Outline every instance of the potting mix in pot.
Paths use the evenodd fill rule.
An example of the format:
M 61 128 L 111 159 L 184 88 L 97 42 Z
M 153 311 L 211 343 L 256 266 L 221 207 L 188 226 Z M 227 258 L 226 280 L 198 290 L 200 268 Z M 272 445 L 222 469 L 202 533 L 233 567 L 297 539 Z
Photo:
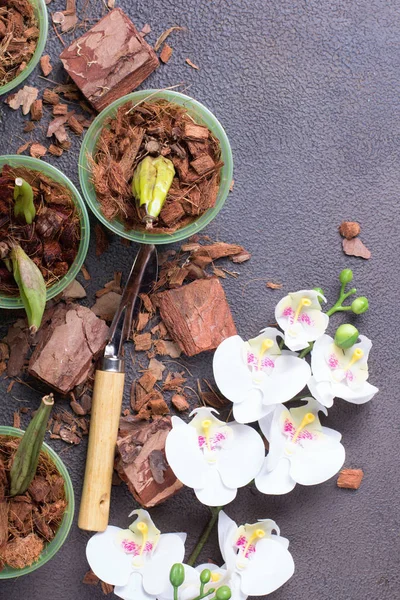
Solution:
M 46 545 L 54 538 L 61 523 L 67 507 L 64 480 L 49 456 L 41 450 L 49 416 L 54 402 L 52 395 L 43 398 L 40 406 L 23 437 L 0 436 L 0 569 L 7 567 L 22 569 L 31 565 L 38 560 Z
M 27 0 L 3 0 L 0 5 L 0 86 L 10 82 L 22 72 L 30 61 L 36 49 L 39 33 L 38 21 L 32 4 Z
M 8 295 L 20 295 L 26 309 L 30 326 L 37 329 L 40 324 L 46 297 L 46 289 L 66 275 L 77 254 L 80 240 L 80 220 L 70 191 L 62 185 L 38 171 L 22 167 L 12 167 L 4 164 L 0 178 L 0 254 L 2 261 L 0 268 L 0 293 Z
M 164 100 L 142 102 L 136 105 L 129 102 L 118 108 L 116 116 L 107 120 L 98 140 L 96 150 L 91 160 L 93 184 L 104 215 L 108 220 L 119 219 L 127 229 L 143 230 L 150 229 L 155 233 L 171 233 L 189 224 L 215 205 L 219 187 L 221 169 L 223 165 L 219 141 L 207 127 L 196 123 L 184 107 Z

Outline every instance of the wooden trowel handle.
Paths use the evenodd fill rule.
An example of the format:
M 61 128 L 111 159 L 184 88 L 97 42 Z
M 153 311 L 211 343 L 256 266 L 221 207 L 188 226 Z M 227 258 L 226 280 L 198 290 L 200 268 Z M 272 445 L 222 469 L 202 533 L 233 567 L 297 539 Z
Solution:
M 95 375 L 95 381 L 93 395 L 88 448 L 84 482 L 78 524 L 81 529 L 100 532 L 105 530 L 108 524 L 114 459 L 123 394 L 125 374 L 98 370 Z

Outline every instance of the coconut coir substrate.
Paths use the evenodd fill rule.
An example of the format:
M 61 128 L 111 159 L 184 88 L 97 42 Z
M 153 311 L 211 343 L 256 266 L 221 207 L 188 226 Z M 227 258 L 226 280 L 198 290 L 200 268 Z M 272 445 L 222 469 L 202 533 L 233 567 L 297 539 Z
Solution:
M 92 179 L 103 214 L 108 220 L 117 219 L 123 222 L 126 229 L 145 230 L 143 209 L 138 208 L 133 197 L 131 187 L 132 176 L 137 165 L 147 155 L 162 155 L 172 160 L 175 168 L 175 176 L 166 201 L 159 218 L 153 227 L 153 233 L 172 233 L 195 220 L 202 214 L 215 205 L 220 182 L 220 173 L 222 166 L 220 144 L 207 127 L 196 124 L 185 108 L 167 101 L 162 100 L 153 102 L 144 102 L 134 106 L 130 101 L 119 108 L 115 117 L 107 120 L 99 137 L 94 155 L 88 157 L 92 168 Z
M 67 273 L 77 254 L 81 235 L 79 216 L 70 191 L 60 184 L 40 172 L 20 167 L 13 168 L 4 164 L 0 178 L 0 242 L 8 242 L 13 241 L 19 244 L 26 253 L 40 269 L 47 286 L 51 286 Z M 34 194 L 34 203 L 36 210 L 36 215 L 31 225 L 15 218 L 13 210 L 14 206 L 13 193 L 16 177 L 21 177 L 32 186 Z M 12 295 L 18 295 L 19 291 L 13 277 L 4 264 L 0 264 L 0 292 Z
M 11 498 L 8 496 L 9 488 L 9 474 L 13 458 L 21 439 L 8 436 L 0 436 L 0 570 L 7 566 L 16 569 L 20 569 L 29 566 L 38 560 L 46 544 L 54 538 L 61 523 L 67 507 L 65 492 L 64 481 L 53 463 L 45 453 L 41 453 L 36 475 L 25 494 Z
M 26 0 L 2 0 L 0 3 L 0 85 L 4 85 L 11 81 L 21 73 L 26 67 L 30 61 L 36 49 L 39 33 L 38 21 L 31 3 Z

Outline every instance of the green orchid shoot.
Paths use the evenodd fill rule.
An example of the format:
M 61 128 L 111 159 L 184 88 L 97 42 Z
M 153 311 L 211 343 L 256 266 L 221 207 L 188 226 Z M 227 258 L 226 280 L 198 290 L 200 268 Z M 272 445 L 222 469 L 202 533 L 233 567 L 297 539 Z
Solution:
M 14 194 L 13 195 L 15 201 L 14 210 L 14 216 L 25 220 L 27 224 L 31 224 L 35 218 L 36 212 L 33 200 L 33 190 L 29 183 L 20 177 L 15 178 Z
M 202 600 L 211 596 L 215 593 L 215 596 L 209 600 L 230 600 L 231 596 L 231 589 L 225 585 L 220 587 L 216 590 L 215 588 L 210 588 L 206 593 L 204 587 L 211 581 L 212 577 L 211 571 L 208 569 L 204 569 L 200 574 L 200 586 L 199 595 L 192 600 Z M 185 573 L 183 564 L 179 563 L 175 563 L 171 568 L 169 578 L 174 590 L 174 600 L 179 600 L 179 587 L 183 585 L 185 578 Z
M 16 245 L 12 247 L 10 256 L 12 263 L 14 278 L 18 286 L 20 292 L 20 296 L 26 312 L 29 326 L 32 334 L 36 332 L 40 326 L 45 307 L 46 299 L 46 286 L 41 272 L 34 262 L 29 258 L 20 246 Z
M 326 313 L 329 317 L 336 312 L 352 311 L 355 314 L 362 314 L 368 310 L 369 306 L 368 299 L 365 297 L 359 297 L 354 300 L 351 305 L 343 305 L 343 302 L 348 298 L 356 293 L 356 288 L 352 288 L 346 292 L 346 286 L 353 281 L 353 273 L 351 269 L 343 269 L 339 276 L 339 280 L 341 284 L 340 293 L 338 300 Z

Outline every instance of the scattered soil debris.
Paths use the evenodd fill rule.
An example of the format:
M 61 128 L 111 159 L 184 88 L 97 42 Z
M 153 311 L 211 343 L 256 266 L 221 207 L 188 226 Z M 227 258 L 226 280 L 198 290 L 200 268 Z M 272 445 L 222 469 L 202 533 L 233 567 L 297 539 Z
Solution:
M 50 56 L 48 55 L 43 55 L 40 60 L 40 65 L 43 75 L 46 77 L 52 72 L 53 68 L 50 61 Z
M 347 239 L 351 239 L 359 235 L 361 230 L 359 223 L 355 222 L 347 221 L 343 221 L 339 228 L 339 232 L 342 236 L 343 237 Z
M 40 33 L 38 21 L 32 3 L 28 0 L 2 0 L 0 8 L 1 25 L 0 34 L 0 85 L 2 86 L 16 78 L 26 67 L 30 61 L 35 51 Z
M 188 58 L 186 58 L 185 62 L 192 68 L 196 70 L 199 70 L 199 66 L 194 63 Z
M 211 133 L 208 128 L 194 123 L 185 108 L 166 101 L 143 102 L 136 106 L 129 102 L 119 108 L 115 117 L 107 121 L 99 137 L 94 155 L 91 159 L 93 181 L 103 214 L 109 220 L 119 218 L 127 229 L 145 230 L 144 215 L 143 208 L 138 208 L 132 197 L 132 192 L 130 183 L 136 166 L 148 153 L 147 145 L 150 141 L 157 146 L 157 154 L 170 157 L 175 167 L 175 176 L 166 201 L 159 218 L 153 228 L 155 233 L 171 233 L 192 222 L 199 216 L 215 205 L 219 188 L 220 170 L 223 165 L 220 159 L 220 143 Z
M 173 49 L 166 43 L 165 43 L 162 49 L 159 57 L 162 63 L 166 64 L 170 59 L 171 58 L 173 53 Z
M 10 108 L 17 110 L 22 106 L 22 114 L 27 115 L 30 111 L 31 107 L 33 103 L 37 98 L 39 92 L 37 88 L 26 85 L 18 91 L 7 98 L 6 101 Z
M 340 473 L 337 482 L 338 487 L 347 489 L 351 489 L 356 490 L 360 488 L 361 484 L 364 474 L 362 469 L 344 469 L 340 471 Z
M 169 28 L 160 35 L 155 44 L 154 49 L 156 52 L 160 49 L 162 45 L 166 40 L 169 36 L 169 35 L 175 31 L 182 31 L 186 29 L 183 27 L 178 26 L 174 26 Z
M 282 289 L 283 285 L 282 283 L 278 283 L 269 281 L 266 283 L 266 287 L 270 289 L 277 290 L 278 290 Z

